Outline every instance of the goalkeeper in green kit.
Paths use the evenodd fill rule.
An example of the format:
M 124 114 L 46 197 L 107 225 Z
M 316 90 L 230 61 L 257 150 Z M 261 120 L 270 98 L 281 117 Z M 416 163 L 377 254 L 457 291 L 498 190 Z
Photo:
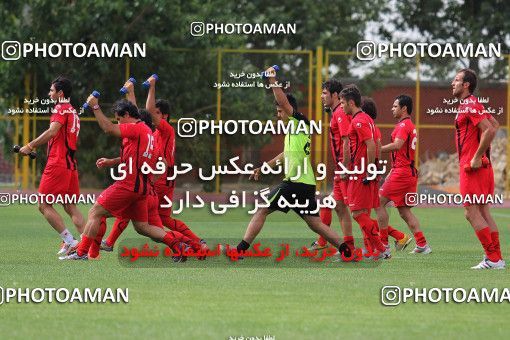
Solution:
M 270 205 L 266 208 L 259 208 L 252 217 L 242 240 L 237 247 L 238 252 L 247 250 L 263 227 L 267 216 L 277 210 L 287 213 L 291 207 L 278 203 L 282 197 L 288 202 L 297 202 L 299 207 L 291 208 L 298 214 L 314 232 L 322 236 L 339 250 L 345 257 L 350 257 L 350 251 L 346 244 L 342 243 L 339 235 L 329 227 L 322 223 L 319 217 L 315 194 L 316 188 L 315 175 L 310 162 L 311 139 L 308 119 L 303 114 L 298 112 L 298 106 L 295 97 L 290 94 L 285 94 L 281 87 L 276 86 L 276 71 L 274 67 L 270 67 L 265 72 L 271 85 L 276 101 L 277 117 L 285 122 L 293 122 L 294 129 L 290 128 L 285 136 L 284 151 L 267 163 L 272 168 L 280 164 L 289 164 L 285 169 L 285 177 L 282 182 L 269 193 L 268 198 Z M 261 168 L 256 168 L 250 178 L 258 181 L 261 174 Z M 300 121 L 304 121 L 308 128 L 306 133 L 296 129 Z M 308 205 L 303 208 L 304 203 Z

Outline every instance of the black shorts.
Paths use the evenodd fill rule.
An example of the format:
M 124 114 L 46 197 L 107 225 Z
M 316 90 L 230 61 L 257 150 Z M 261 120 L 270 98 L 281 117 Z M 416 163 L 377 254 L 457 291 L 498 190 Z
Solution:
M 284 181 L 272 189 L 268 197 L 270 204 L 269 209 L 281 211 L 286 213 L 291 209 L 302 217 L 307 215 L 312 216 L 318 216 L 317 203 L 315 193 L 316 189 L 315 185 L 285 181 Z M 296 201 L 300 205 L 306 204 L 306 207 L 297 207 L 293 208 L 289 207 L 280 207 L 277 201 L 282 197 L 293 206 Z M 309 203 L 305 203 L 307 199 Z

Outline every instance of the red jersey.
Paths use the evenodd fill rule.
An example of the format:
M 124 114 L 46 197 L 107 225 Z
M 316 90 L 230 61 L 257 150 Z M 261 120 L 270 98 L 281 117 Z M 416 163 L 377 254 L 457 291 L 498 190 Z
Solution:
M 340 105 L 336 105 L 338 106 L 333 110 L 332 116 L 330 122 L 330 142 L 334 163 L 335 161 L 335 170 L 340 170 L 337 162 L 343 162 L 343 144 L 342 137 L 349 136 L 349 129 L 351 120 L 350 116 L 346 115 Z
M 47 148 L 47 165 L 53 165 L 73 170 L 77 170 L 77 162 L 75 156 L 77 148 L 77 143 L 80 127 L 80 119 L 75 110 L 70 103 L 59 103 L 53 108 L 49 123 L 57 122 L 62 125 L 57 134 L 48 141 Z
M 455 120 L 456 136 L 456 146 L 459 157 L 459 162 L 461 167 L 465 164 L 469 164 L 476 152 L 479 146 L 481 133 L 477 126 L 481 121 L 488 118 L 491 115 L 485 111 L 484 107 L 475 96 L 471 95 L 469 97 L 465 98 L 459 106 L 457 115 Z M 486 157 L 490 160 L 490 147 L 486 153 Z
M 391 151 L 392 168 L 410 168 L 414 176 L 416 170 L 414 166 L 415 162 L 415 153 L 417 137 L 417 133 L 414 125 L 408 116 L 397 123 L 391 135 L 391 141 L 394 142 L 397 138 L 403 140 L 404 143 L 400 149 L 395 151 Z
M 153 139 L 153 146 L 151 155 L 150 159 L 146 160 L 147 163 L 153 170 L 158 171 L 158 168 L 156 168 L 156 164 L 160 161 L 159 159 L 161 156 L 161 162 L 164 161 L 163 155 L 161 151 L 161 147 L 160 142 L 158 138 L 157 130 L 152 133 Z M 147 176 L 149 176 L 150 190 L 154 189 L 155 183 L 153 180 L 154 175 L 152 173 Z M 165 173 L 161 175 L 158 176 L 164 177 Z
M 175 161 L 175 133 L 174 129 L 167 121 L 162 119 L 157 127 L 157 131 L 155 133 L 159 146 L 161 150 L 161 157 L 163 157 L 167 164 L 167 169 L 166 174 L 160 176 L 156 183 L 156 186 L 165 186 L 169 187 L 171 184 L 167 177 L 173 175 L 173 168 Z
M 371 117 L 363 111 L 360 111 L 353 115 L 350 126 L 349 134 L 351 158 L 351 167 L 357 166 L 361 167 L 361 160 L 365 158 L 365 170 L 367 167 L 367 148 L 365 141 L 373 138 L 375 143 L 375 125 Z
M 148 192 L 148 175 L 142 174 L 141 169 L 144 162 L 152 163 L 152 154 L 154 150 L 154 138 L 151 130 L 144 122 L 140 121 L 136 123 L 129 123 L 119 124 L 122 139 L 121 158 L 121 164 L 125 164 L 126 177 L 118 182 L 118 185 L 131 191 L 146 195 Z

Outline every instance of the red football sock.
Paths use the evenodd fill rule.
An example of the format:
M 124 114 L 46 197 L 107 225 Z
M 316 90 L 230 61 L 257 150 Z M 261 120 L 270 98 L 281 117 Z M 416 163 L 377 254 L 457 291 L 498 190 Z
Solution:
M 425 237 L 422 232 L 421 231 L 419 232 L 414 233 L 414 236 L 416 243 L 417 246 L 422 247 L 426 246 L 427 242 Z
M 352 236 L 344 236 L 343 239 L 344 241 L 348 246 L 351 250 L 352 251 L 354 251 L 355 247 L 354 241 L 354 237 Z
M 491 231 L 491 236 L 492 242 L 497 253 L 499 258 L 502 259 L 501 248 L 500 250 L 499 232 L 497 231 L 493 231 L 492 233 Z
M 393 228 L 392 226 L 388 225 L 388 232 L 389 236 L 393 237 L 394 239 L 399 240 L 403 239 L 405 236 L 405 234 L 398 230 Z
M 82 256 L 88 253 L 91 243 L 95 240 L 92 238 L 90 238 L 84 234 L 83 234 L 80 242 L 79 243 L 77 250 L 77 254 L 80 256 Z
M 379 228 L 380 232 L 381 241 L 386 247 L 388 244 L 388 228 Z
M 175 250 L 176 250 L 180 243 L 183 242 L 192 245 L 198 244 L 195 242 L 181 233 L 176 231 L 168 231 L 164 237 L 163 239 L 163 243 L 165 243 L 170 249 Z
M 367 252 L 372 253 L 373 251 L 371 243 L 369 238 L 368 237 L 364 237 L 363 240 L 365 249 Z
M 328 226 L 330 226 L 332 221 L 332 209 L 326 208 L 321 208 L 320 211 L 320 216 L 321 222 Z M 323 246 L 322 247 L 327 245 L 327 241 L 324 237 L 320 236 L 319 235 L 318 242 L 319 246 Z
M 190 230 L 188 226 L 183 222 L 179 220 L 173 218 L 169 216 L 162 216 L 160 215 L 162 222 L 165 226 L 173 231 L 176 231 L 180 233 L 194 241 L 199 242 L 200 238 Z
M 127 227 L 129 223 L 129 219 L 122 219 L 116 218 L 111 231 L 107 239 L 106 240 L 107 245 L 111 247 L 113 247 L 116 242 L 118 238 L 124 231 Z
M 489 260 L 493 262 L 497 262 L 499 259 L 497 251 L 495 249 L 494 245 L 492 241 L 490 229 L 489 227 L 486 227 L 478 231 L 476 231 L 476 234 L 482 245 L 484 249 L 486 256 Z
M 369 238 L 371 245 L 374 250 L 378 250 L 380 252 L 384 252 L 386 248 L 381 241 L 376 225 L 370 218 L 368 214 L 365 213 L 358 215 L 355 219 L 360 226 L 364 233 L 365 236 Z
M 107 226 L 106 225 L 106 217 L 102 217 L 100 223 L 100 228 L 94 240 L 91 244 L 89 248 L 88 255 L 89 258 L 96 258 L 99 256 L 100 246 L 103 237 L 106 231 Z

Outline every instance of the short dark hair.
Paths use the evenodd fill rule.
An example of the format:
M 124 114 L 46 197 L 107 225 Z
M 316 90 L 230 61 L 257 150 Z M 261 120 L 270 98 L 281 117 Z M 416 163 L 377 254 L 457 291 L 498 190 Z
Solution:
M 343 87 L 342 83 L 336 79 L 330 79 L 322 83 L 322 89 L 327 89 L 331 94 L 335 93 L 340 94 L 341 90 L 342 92 Z
M 298 112 L 298 106 L 296 98 L 291 94 L 287 93 L 286 96 L 291 106 L 293 107 L 294 111 L 294 112 Z M 274 105 L 279 106 L 278 102 L 276 100 Z
M 373 99 L 369 97 L 363 96 L 361 102 L 361 107 L 362 111 L 366 113 L 374 120 L 376 119 L 377 115 L 377 110 L 375 102 Z
M 118 115 L 123 117 L 127 114 L 126 113 L 130 115 L 130 117 L 137 119 L 141 118 L 140 117 L 139 111 L 135 105 L 129 101 L 125 99 L 123 99 L 115 102 L 112 107 L 112 111 Z
M 469 84 L 470 84 L 468 89 L 470 94 L 472 94 L 475 90 L 477 86 L 477 75 L 475 71 L 471 69 L 465 68 L 461 70 L 457 73 L 463 73 L 463 82 L 469 82 Z
M 155 105 L 163 115 L 168 115 L 166 120 L 169 121 L 170 115 L 170 105 L 168 101 L 163 99 L 157 99 Z
M 54 85 L 56 91 L 63 91 L 64 97 L 65 99 L 70 98 L 72 92 L 72 88 L 71 81 L 67 78 L 63 76 L 58 76 L 57 78 L 52 81 L 52 85 Z
M 343 97 L 346 101 L 353 100 L 355 104 L 357 107 L 361 106 L 361 94 L 358 88 L 354 84 L 350 84 L 343 88 L 343 89 L 340 93 L 340 97 Z
M 143 109 L 141 109 L 139 110 L 140 120 L 143 121 L 154 133 L 155 129 L 155 126 L 154 126 L 151 114 L 147 110 Z
M 407 113 L 410 115 L 412 113 L 413 107 L 413 102 L 411 97 L 403 94 L 398 96 L 394 99 L 398 100 L 398 103 L 401 108 L 402 108 L 405 106 L 407 109 Z

